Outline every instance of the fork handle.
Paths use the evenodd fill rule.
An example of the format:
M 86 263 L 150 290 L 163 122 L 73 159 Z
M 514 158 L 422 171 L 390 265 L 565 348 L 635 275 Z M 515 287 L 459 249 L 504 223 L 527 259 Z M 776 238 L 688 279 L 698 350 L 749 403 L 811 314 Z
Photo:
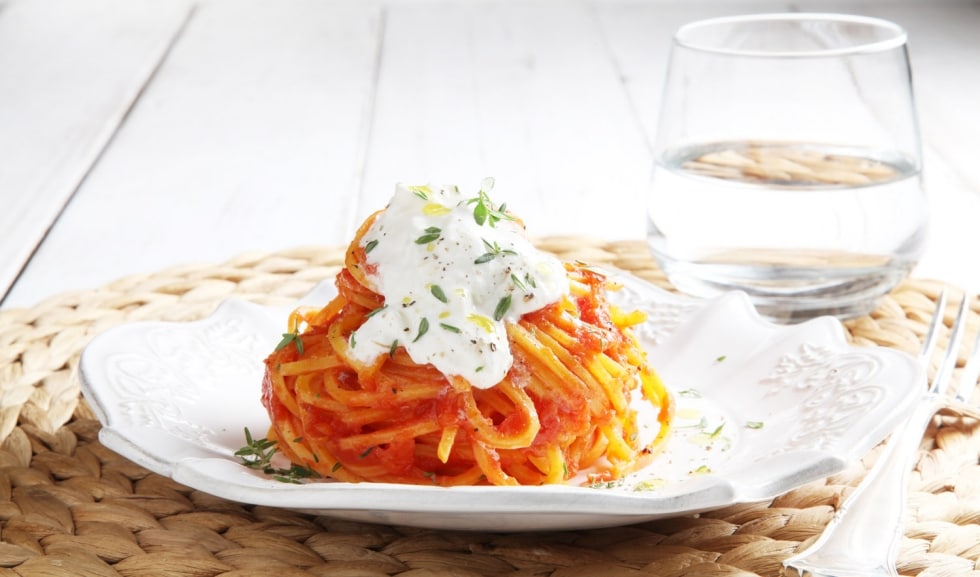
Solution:
M 908 478 L 912 463 L 923 435 L 939 406 L 935 395 L 927 395 L 915 407 L 903 423 L 895 430 L 868 476 L 843 504 L 831 522 L 836 527 L 823 533 L 822 537 L 798 558 L 787 559 L 787 564 L 802 569 L 820 568 L 822 574 L 829 569 L 834 570 L 832 574 L 841 577 L 862 575 L 897 576 L 894 568 L 903 528 Z

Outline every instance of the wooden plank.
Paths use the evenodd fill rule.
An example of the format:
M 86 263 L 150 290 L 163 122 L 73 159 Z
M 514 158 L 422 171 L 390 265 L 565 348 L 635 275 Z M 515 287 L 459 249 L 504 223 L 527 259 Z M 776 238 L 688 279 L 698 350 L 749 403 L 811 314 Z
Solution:
M 182 1 L 158 2 L 151 0 L 25 0 L 8 2 L 0 7 L 0 160 L 0 289 L 1 299 L 107 142 L 161 58 L 186 17 L 188 5 Z
M 340 243 L 350 229 L 351 206 L 359 183 L 362 143 L 373 84 L 379 21 L 376 5 L 358 2 L 216 0 L 199 3 L 182 37 L 10 295 L 9 305 L 30 303 L 63 279 L 62 289 L 95 287 L 121 276 L 158 270 L 178 263 L 217 262 L 251 250 L 274 250 L 299 245 Z
M 568 233 L 604 237 L 642 236 L 643 222 L 635 213 L 640 187 L 647 178 L 651 159 L 597 24 L 592 6 L 582 3 L 497 3 L 396 4 L 389 7 L 372 136 L 367 158 L 363 204 L 357 209 L 360 219 L 384 204 L 396 182 L 451 182 L 475 191 L 482 176 L 494 176 L 497 184 L 497 196 L 526 220 L 531 235 Z
M 788 11 L 788 2 L 747 1 L 743 2 L 699 2 L 646 4 L 632 2 L 600 4 L 597 9 L 598 19 L 630 99 L 651 149 L 655 138 L 663 88 L 674 32 L 683 25 L 703 19 L 744 14 Z
M 497 176 L 499 193 L 525 218 L 533 235 L 569 233 L 617 238 L 642 237 L 642 189 L 649 175 L 649 145 L 655 125 L 669 33 L 685 20 L 725 13 L 778 9 L 781 3 L 673 2 L 636 3 L 628 1 L 497 3 L 385 1 L 382 7 L 350 1 L 290 0 L 286 2 L 203 0 L 183 36 L 3 306 L 29 305 L 57 291 L 98 286 L 117 277 L 190 261 L 214 262 L 251 249 L 271 250 L 299 244 L 342 244 L 361 218 L 384 203 L 396 180 L 447 180 L 474 187 L 483 175 Z M 934 63 L 916 67 L 917 78 L 932 76 L 920 98 L 928 157 L 955 148 L 965 160 L 976 147 L 978 117 L 970 100 L 974 80 L 976 6 L 944 1 L 949 10 L 919 9 L 901 2 L 877 1 L 839 7 L 845 11 L 906 10 L 913 21 L 913 56 Z M 66 0 L 10 0 L 0 13 L 0 64 L 42 75 L 13 54 L 36 39 L 38 27 L 6 32 L 4 21 L 18 3 L 42 6 Z M 973 162 L 957 161 L 933 184 L 975 195 Z M 59 84 L 41 77 L 15 106 L 0 106 L 0 112 L 31 110 L 24 102 Z M 21 200 L 0 186 L 0 221 Z M 29 133 L 26 146 L 57 152 L 64 142 L 54 136 L 39 145 Z M 70 137 L 72 125 L 59 116 L 48 123 Z M 802 9 L 836 9 L 830 2 L 813 2 Z M 944 49 L 947 22 L 956 52 Z M 5 79 L 15 77 L 0 73 L 0 103 L 4 102 Z M 84 7 L 126 0 L 85 0 Z M 960 199 L 946 195 L 947 206 L 960 207 Z M 383 32 L 383 53 L 376 52 Z

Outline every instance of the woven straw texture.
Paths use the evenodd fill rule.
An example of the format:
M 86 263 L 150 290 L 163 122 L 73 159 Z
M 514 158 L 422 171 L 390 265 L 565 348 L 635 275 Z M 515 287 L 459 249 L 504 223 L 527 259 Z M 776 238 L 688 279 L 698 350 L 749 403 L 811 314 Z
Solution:
M 474 576 L 565 577 L 781 575 L 783 559 L 810 544 L 877 458 L 880 447 L 836 476 L 798 488 L 769 502 L 735 506 L 707 513 L 619 528 L 583 531 L 503 534 L 425 530 L 355 523 L 224 501 L 146 471 L 100 445 L 97 438 L 100 425 L 80 395 L 76 370 L 81 350 L 93 336 L 113 326 L 137 320 L 191 320 L 209 315 L 220 301 L 234 294 L 261 304 L 285 305 L 340 269 L 344 248 L 311 247 L 272 254 L 247 254 L 218 266 L 187 266 L 121 280 L 98 290 L 59 295 L 32 308 L 0 310 L 0 576 L 243 576 L 247 575 L 377 577 Z M 940 414 L 925 436 L 910 482 L 910 506 L 898 567 L 903 576 L 980 576 L 980 424 L 975 394 L 972 406 L 952 406 Z M 944 283 L 913 279 L 896 288 L 871 315 L 846 322 L 853 343 L 892 347 L 915 354 Z M 606 242 L 554 237 L 537 240 L 539 245 L 563 258 L 615 265 L 666 287 L 667 283 L 640 242 Z M 967 342 L 980 325 L 980 303 L 973 302 Z M 962 293 L 951 286 L 947 327 Z M 960 351 L 961 368 L 968 350 L 965 344 Z M 943 327 L 939 345 L 949 338 Z

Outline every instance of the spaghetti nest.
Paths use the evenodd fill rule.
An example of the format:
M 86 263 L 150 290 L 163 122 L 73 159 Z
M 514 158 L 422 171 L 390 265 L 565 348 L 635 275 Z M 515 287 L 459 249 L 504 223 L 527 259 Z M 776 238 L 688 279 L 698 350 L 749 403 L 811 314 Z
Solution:
M 625 313 L 610 305 L 606 297 L 606 277 L 578 264 L 565 264 L 572 290 L 558 301 L 506 325 L 514 362 L 501 383 L 486 389 L 471 386 L 463 377 L 443 375 L 432 366 L 415 364 L 403 347 L 394 346 L 368 366 L 351 357 L 348 338 L 385 300 L 366 284 L 362 268 L 364 254 L 353 241 L 346 266 L 336 277 L 337 296 L 321 310 L 297 309 L 291 316 L 289 330 L 298 335 L 266 358 L 262 400 L 273 422 L 268 436 L 292 462 L 338 480 L 447 485 L 532 485 L 567 482 L 578 475 L 586 482 L 616 480 L 646 462 L 665 440 L 672 407 L 668 392 L 651 368 L 629 327 L 643 321 L 642 313 Z M 636 412 L 636 393 L 652 408 L 657 422 L 641 425 Z

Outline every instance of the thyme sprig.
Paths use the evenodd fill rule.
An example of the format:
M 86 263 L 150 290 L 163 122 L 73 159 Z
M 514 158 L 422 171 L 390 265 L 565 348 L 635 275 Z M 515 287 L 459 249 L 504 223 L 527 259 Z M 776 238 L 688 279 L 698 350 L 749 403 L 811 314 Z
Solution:
M 506 255 L 517 255 L 517 252 L 511 249 L 505 249 L 499 246 L 499 244 L 495 241 L 492 243 L 485 239 L 481 239 L 488 252 L 483 254 L 474 261 L 474 264 L 482 264 L 490 261 L 499 256 Z
M 506 202 L 497 207 L 489 197 L 489 193 L 492 189 L 495 183 L 494 179 L 489 177 L 484 179 L 481 183 L 480 189 L 476 197 L 467 200 L 467 204 L 474 205 L 473 212 L 473 216 L 476 223 L 481 226 L 488 223 L 492 228 L 501 220 L 513 221 L 514 217 L 506 212 Z
M 251 434 L 249 429 L 245 426 L 244 431 L 246 445 L 236 451 L 234 455 L 240 458 L 243 465 L 252 469 L 259 470 L 278 481 L 288 483 L 299 483 L 303 480 L 311 479 L 320 477 L 319 473 L 309 468 L 294 464 L 287 468 L 274 467 L 271 460 L 278 451 L 277 442 L 266 438 L 254 439 Z

